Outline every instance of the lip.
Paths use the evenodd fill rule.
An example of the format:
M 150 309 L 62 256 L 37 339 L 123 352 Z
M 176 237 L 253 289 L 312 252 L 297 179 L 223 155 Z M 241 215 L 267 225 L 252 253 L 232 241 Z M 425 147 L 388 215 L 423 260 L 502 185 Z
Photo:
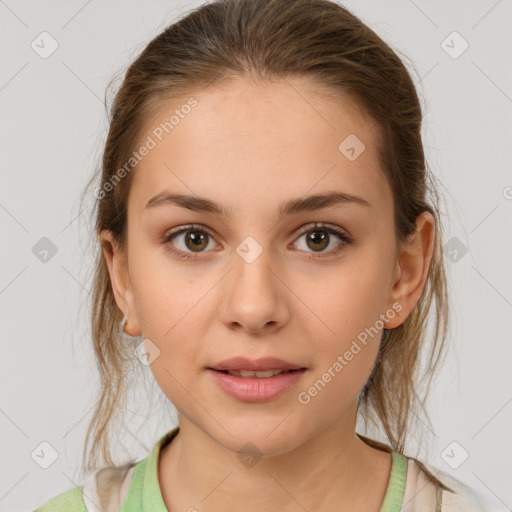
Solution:
M 255 403 L 268 401 L 274 399 L 297 384 L 306 370 L 305 368 L 289 371 L 289 373 L 282 373 L 269 378 L 247 377 L 238 377 L 209 368 L 207 371 L 223 391 L 232 397 L 243 402 L 251 402 Z
M 262 371 L 275 369 L 276 370 L 299 370 L 305 368 L 298 365 L 293 364 L 278 358 L 267 357 L 253 360 L 243 357 L 234 357 L 217 364 L 209 368 L 217 371 L 240 370 Z

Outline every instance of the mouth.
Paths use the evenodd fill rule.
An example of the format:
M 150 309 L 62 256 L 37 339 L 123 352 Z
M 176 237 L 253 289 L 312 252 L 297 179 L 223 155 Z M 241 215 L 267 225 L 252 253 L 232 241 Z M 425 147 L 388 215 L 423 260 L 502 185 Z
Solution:
M 306 371 L 305 368 L 293 370 L 284 370 L 248 371 L 238 370 L 222 371 L 211 369 L 207 370 L 213 380 L 226 394 L 239 401 L 246 402 L 264 402 L 277 399 L 298 385 Z M 243 372 L 247 376 L 242 376 Z
M 260 371 L 250 370 L 216 370 L 212 368 L 213 370 L 233 376 L 243 378 L 253 378 L 266 379 L 271 378 L 277 375 L 305 370 L 305 368 L 301 368 L 289 370 L 283 369 L 273 369 Z
M 212 367 L 205 368 L 214 381 L 226 394 L 239 401 L 246 402 L 264 402 L 277 399 L 282 395 L 298 385 L 307 370 L 307 368 L 275 358 L 266 358 L 255 360 L 251 360 L 244 358 L 232 358 Z
M 304 369 L 304 367 L 286 361 L 275 357 L 268 357 L 257 359 L 249 359 L 245 357 L 234 357 L 223 361 L 209 368 L 210 369 L 223 372 L 236 372 L 230 374 L 237 376 L 246 377 L 260 376 L 263 378 L 271 377 L 277 373 Z M 268 372 L 274 372 L 273 374 Z

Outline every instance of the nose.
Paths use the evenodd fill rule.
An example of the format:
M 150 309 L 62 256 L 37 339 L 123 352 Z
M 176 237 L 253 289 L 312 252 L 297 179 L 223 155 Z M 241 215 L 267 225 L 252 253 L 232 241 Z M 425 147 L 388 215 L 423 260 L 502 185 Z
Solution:
M 219 313 L 221 322 L 230 329 L 244 331 L 251 334 L 270 334 L 282 328 L 289 319 L 289 295 L 278 265 L 272 262 L 268 251 L 263 251 L 254 261 L 248 262 L 237 254 L 234 255 L 234 266 L 224 281 L 224 285 Z

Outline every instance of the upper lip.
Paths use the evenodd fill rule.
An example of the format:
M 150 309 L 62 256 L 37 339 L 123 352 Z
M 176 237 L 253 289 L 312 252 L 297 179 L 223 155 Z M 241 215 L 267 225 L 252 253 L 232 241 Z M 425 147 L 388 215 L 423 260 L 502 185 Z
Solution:
M 277 370 L 295 370 L 305 368 L 298 365 L 293 364 L 278 358 L 271 358 L 271 357 L 256 359 L 252 360 L 244 357 L 236 357 L 221 362 L 211 367 L 212 369 L 221 371 L 234 370 L 247 370 L 254 371 Z

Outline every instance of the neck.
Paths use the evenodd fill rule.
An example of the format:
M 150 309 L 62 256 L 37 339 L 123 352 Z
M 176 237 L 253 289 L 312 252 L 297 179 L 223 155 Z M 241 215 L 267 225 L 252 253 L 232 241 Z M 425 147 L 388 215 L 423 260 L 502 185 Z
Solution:
M 391 467 L 391 455 L 366 445 L 355 433 L 355 423 L 345 425 L 335 424 L 318 433 L 296 448 L 278 455 L 243 460 L 234 452 L 224 447 L 186 419 L 180 419 L 180 430 L 172 442 L 162 449 L 159 465 L 159 479 L 165 504 L 169 510 L 230 511 L 295 510 L 344 510 L 378 512 L 386 491 Z

